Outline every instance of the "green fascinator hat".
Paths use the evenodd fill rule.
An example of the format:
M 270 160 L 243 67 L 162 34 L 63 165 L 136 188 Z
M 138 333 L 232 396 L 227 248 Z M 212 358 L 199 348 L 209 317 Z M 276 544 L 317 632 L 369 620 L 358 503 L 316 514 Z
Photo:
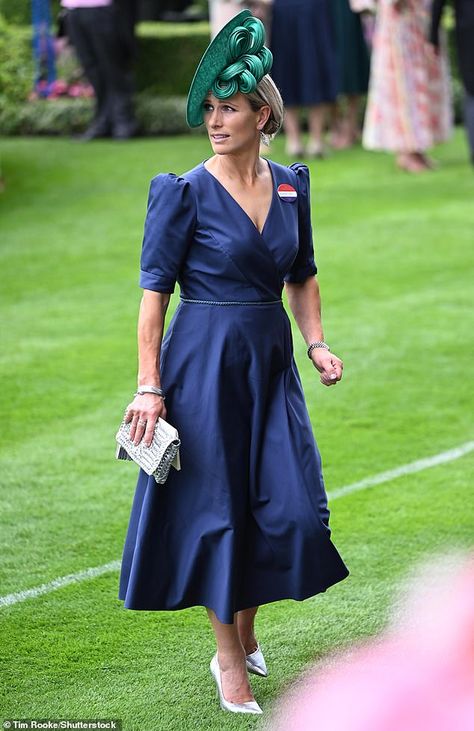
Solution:
M 216 98 L 224 100 L 239 92 L 246 94 L 252 93 L 265 74 L 269 73 L 273 60 L 271 52 L 265 45 L 265 30 L 262 22 L 253 16 L 249 10 L 243 10 L 230 20 L 214 38 L 203 55 L 193 78 L 188 95 L 186 117 L 188 126 L 197 127 L 203 123 L 203 103 L 210 89 Z

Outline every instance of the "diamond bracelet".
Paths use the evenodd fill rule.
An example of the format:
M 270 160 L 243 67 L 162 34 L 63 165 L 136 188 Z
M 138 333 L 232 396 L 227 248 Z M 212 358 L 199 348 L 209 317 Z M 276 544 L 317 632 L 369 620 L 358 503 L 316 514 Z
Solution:
M 159 396 L 165 399 L 165 393 L 161 388 L 150 385 L 144 385 L 138 387 L 135 395 L 142 395 L 147 393 L 151 393 Z
M 321 348 L 325 349 L 329 351 L 330 349 L 328 345 L 325 342 L 321 341 L 315 341 L 310 344 L 307 350 L 307 354 L 310 359 L 311 359 L 311 354 L 314 348 Z

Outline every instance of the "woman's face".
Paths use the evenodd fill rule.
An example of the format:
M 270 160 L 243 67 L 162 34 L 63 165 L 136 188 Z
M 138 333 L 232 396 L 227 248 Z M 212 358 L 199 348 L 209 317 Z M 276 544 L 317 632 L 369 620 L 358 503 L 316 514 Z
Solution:
M 252 109 L 246 96 L 240 92 L 225 100 L 218 100 L 210 91 L 204 102 L 204 122 L 215 154 L 233 154 L 253 148 L 260 142 L 260 133 L 270 115 L 270 106 L 264 106 L 256 112 Z

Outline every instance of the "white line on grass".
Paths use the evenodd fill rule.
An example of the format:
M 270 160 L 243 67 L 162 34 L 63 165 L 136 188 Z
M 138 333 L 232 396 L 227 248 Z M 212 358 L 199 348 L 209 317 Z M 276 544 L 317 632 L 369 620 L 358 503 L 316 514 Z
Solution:
M 419 472 L 460 458 L 474 450 L 474 441 L 470 441 L 452 449 L 427 458 L 421 459 L 342 487 L 328 493 L 328 498 L 331 500 L 390 481 L 402 476 Z M 77 573 L 57 578 L 48 583 L 26 590 L 0 597 L 0 607 L 9 606 L 53 591 L 68 585 L 96 577 L 120 569 L 121 561 L 117 560 L 98 567 L 85 569 Z
M 57 578 L 48 583 L 26 590 L 0 597 L 0 607 L 12 605 L 30 598 L 34 598 L 71 584 L 76 583 L 99 576 L 108 572 L 118 570 L 121 564 L 120 560 L 116 560 L 98 567 L 88 569 L 72 574 Z
M 474 450 L 474 441 L 470 441 L 450 450 L 438 454 L 433 456 L 415 461 L 385 472 L 380 473 L 349 485 L 339 488 L 328 494 L 328 498 L 333 500 L 348 494 L 390 481 L 402 476 L 419 472 L 457 459 Z

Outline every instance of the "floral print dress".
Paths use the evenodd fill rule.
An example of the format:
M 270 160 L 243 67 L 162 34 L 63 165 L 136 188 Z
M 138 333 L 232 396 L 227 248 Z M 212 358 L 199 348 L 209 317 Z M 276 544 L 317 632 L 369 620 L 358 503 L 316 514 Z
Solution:
M 431 0 L 379 0 L 375 30 L 369 93 L 363 133 L 363 146 L 368 149 L 398 152 L 422 152 L 449 137 L 452 129 L 452 114 L 449 72 L 446 51 L 442 45 L 438 56 L 427 39 L 431 5 Z

